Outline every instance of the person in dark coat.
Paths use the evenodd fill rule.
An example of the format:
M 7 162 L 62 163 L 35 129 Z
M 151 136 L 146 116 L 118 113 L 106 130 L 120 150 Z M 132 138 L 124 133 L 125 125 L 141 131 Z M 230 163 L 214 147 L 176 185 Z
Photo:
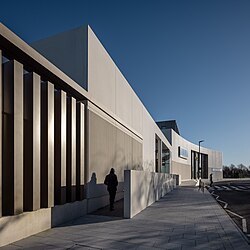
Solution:
M 213 185 L 213 174 L 211 172 L 210 177 L 210 187 L 214 186 Z
M 105 179 L 104 184 L 107 185 L 107 189 L 109 193 L 110 207 L 110 211 L 113 211 L 114 209 L 114 202 L 116 194 L 118 183 L 117 176 L 116 176 L 114 168 L 111 168 L 110 173 L 111 174 L 106 175 Z

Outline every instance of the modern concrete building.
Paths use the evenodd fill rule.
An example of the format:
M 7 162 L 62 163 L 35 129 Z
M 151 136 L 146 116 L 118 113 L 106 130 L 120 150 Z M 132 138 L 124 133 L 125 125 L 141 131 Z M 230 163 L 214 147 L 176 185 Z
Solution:
M 223 178 L 222 167 L 222 153 L 218 151 L 213 150 L 202 147 L 199 144 L 197 145 L 190 142 L 181 137 L 177 124 L 175 120 L 169 121 L 156 122 L 168 140 L 171 145 L 171 173 L 179 175 L 181 180 L 185 180 L 196 179 L 200 177 L 205 180 L 208 179 L 211 173 L 213 174 L 213 180 L 219 180 Z
M 190 161 L 197 161 L 198 146 L 184 140 L 178 133 L 171 129 L 161 131 L 127 81 L 90 28 L 85 26 L 36 42 L 30 46 L 2 24 L 0 24 L 0 92 L 2 115 L 0 119 L 1 132 L 0 141 L 0 246 L 46 229 L 70 219 L 93 211 L 108 204 L 108 194 L 103 182 L 111 167 L 115 167 L 119 182 L 117 199 L 125 197 L 125 207 L 136 197 L 137 203 L 130 204 L 124 213 L 127 217 L 131 217 L 163 195 L 174 186 L 172 174 L 182 175 L 182 179 L 196 178 L 195 168 Z M 222 154 L 202 147 L 202 162 L 208 162 L 208 172 L 222 169 Z M 141 194 L 133 197 L 134 187 Z M 179 147 L 181 153 L 176 152 Z M 207 175 L 202 173 L 205 179 Z

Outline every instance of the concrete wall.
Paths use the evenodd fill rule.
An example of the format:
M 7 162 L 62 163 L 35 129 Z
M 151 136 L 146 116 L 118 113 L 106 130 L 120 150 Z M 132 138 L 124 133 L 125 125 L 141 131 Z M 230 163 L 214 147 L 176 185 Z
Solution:
M 117 199 L 123 198 L 124 169 L 142 169 L 142 141 L 131 132 L 124 127 L 91 103 L 87 102 L 86 106 L 87 108 L 86 112 L 88 117 L 87 126 L 87 133 L 89 137 L 88 146 L 88 160 L 86 180 L 87 185 L 86 188 L 87 192 L 86 197 L 88 200 L 88 211 L 92 211 L 108 204 L 109 200 L 107 188 L 103 183 L 106 175 L 110 172 L 111 167 L 114 168 L 117 175 L 119 184 L 118 187 Z
M 115 121 L 90 103 L 88 105 L 88 115 L 89 119 L 88 126 L 89 137 L 91 138 L 89 141 L 89 179 L 94 172 L 97 179 L 97 183 L 103 183 L 105 177 L 107 173 L 109 173 L 111 166 L 115 169 L 118 177 L 118 181 L 123 181 L 123 169 L 142 169 L 142 141 L 132 133 L 121 126 Z
M 77 80 L 80 85 L 82 85 L 82 80 L 79 80 L 79 71 L 87 66 L 87 73 L 83 75 L 87 77 L 87 90 L 92 103 L 97 107 L 106 113 L 129 131 L 139 138 L 139 140 L 143 140 L 143 160 L 142 164 L 144 169 L 150 171 L 155 171 L 155 155 L 154 151 L 155 135 L 156 133 L 169 149 L 171 146 L 157 125 L 127 81 L 94 33 L 90 27 L 84 27 L 69 31 L 34 43 L 31 45 L 57 65 L 66 70 L 70 77 Z M 80 40 L 84 45 L 87 38 L 87 52 L 85 46 L 77 46 L 77 54 L 74 49 L 72 54 L 68 56 L 68 51 L 71 51 L 73 39 L 77 40 L 78 45 Z M 59 49 L 52 50 L 59 42 L 60 44 Z M 78 66 L 73 70 L 69 70 L 73 64 Z M 87 54 L 87 63 L 82 59 Z
M 41 53 L 43 55 L 50 61 L 59 68 L 67 75 L 69 76 L 81 86 L 87 90 L 88 89 L 87 80 L 87 32 L 88 26 L 83 26 L 78 28 L 58 34 L 42 40 L 34 42 L 31 46 Z
M 147 171 L 125 170 L 124 192 L 124 218 L 131 218 L 133 217 L 148 206 L 158 200 L 173 189 L 176 185 L 176 181 L 172 175 L 160 173 L 156 173 Z
M 53 207 L 54 208 L 48 208 L 40 209 L 36 211 L 22 213 L 18 215 L 12 216 L 7 216 L 0 218 L 0 247 L 29 236 L 51 228 L 53 227 L 87 214 L 87 201 L 85 200 Z
M 171 173 L 177 174 L 181 177 L 180 178 L 181 181 L 186 180 L 190 180 L 191 178 L 191 166 L 189 164 L 185 164 L 173 161 L 172 162 L 171 169 L 172 167 Z
M 109 115 L 116 118 L 129 130 L 143 140 L 143 151 L 142 165 L 144 170 L 151 171 L 155 171 L 155 135 L 156 133 L 169 149 L 171 146 L 161 131 L 155 123 L 155 122 L 129 84 L 93 32 L 89 27 L 88 32 L 88 91 L 93 98 L 94 102 L 104 109 L 108 111 Z
M 49 208 L 47 209 L 41 209 L 36 211 L 23 213 L 18 215 L 12 216 L 8 216 L 0 218 L 0 247 L 18 240 L 51 228 L 51 209 Z
M 199 152 L 199 146 L 188 141 L 182 137 L 173 130 L 171 128 L 172 146 L 172 172 L 170 173 L 176 174 L 180 174 L 182 180 L 189 179 L 191 178 L 191 152 L 192 150 L 198 152 Z M 208 175 L 213 172 L 213 179 L 216 180 L 221 179 L 223 178 L 222 169 L 222 153 L 218 151 L 212 150 L 201 146 L 200 148 L 200 152 L 208 155 Z M 178 152 L 178 147 L 180 146 L 184 148 L 188 151 L 188 156 L 186 159 L 179 157 Z

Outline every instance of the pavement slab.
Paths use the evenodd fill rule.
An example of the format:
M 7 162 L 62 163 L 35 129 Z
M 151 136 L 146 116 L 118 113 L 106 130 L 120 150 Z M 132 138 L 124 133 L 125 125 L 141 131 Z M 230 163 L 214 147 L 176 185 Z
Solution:
M 5 250 L 30 249 L 82 249 L 86 250 L 101 249 L 139 249 L 144 250 L 178 249 L 182 250 L 189 249 L 207 249 L 246 250 L 250 248 L 246 239 L 236 226 L 233 221 L 206 190 L 203 192 L 194 187 L 185 186 L 177 188 L 153 204 L 131 219 L 122 219 L 120 210 L 115 212 L 114 216 L 106 209 L 95 212 L 62 225 L 16 242 L 1 248 Z M 116 207 L 120 209 L 124 206 L 121 201 Z

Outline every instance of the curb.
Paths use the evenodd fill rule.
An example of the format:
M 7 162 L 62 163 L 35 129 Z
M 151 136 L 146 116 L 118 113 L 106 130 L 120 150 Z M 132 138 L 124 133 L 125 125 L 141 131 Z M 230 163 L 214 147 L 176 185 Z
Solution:
M 249 246 L 250 244 L 250 240 L 248 238 L 243 232 L 237 225 L 234 221 L 229 215 L 224 208 L 222 208 L 214 197 L 213 194 L 211 194 L 206 188 L 206 192 L 209 193 L 211 198 L 213 198 L 213 199 L 217 205 L 228 217 L 236 228 L 240 233 L 242 237 L 246 242 Z

